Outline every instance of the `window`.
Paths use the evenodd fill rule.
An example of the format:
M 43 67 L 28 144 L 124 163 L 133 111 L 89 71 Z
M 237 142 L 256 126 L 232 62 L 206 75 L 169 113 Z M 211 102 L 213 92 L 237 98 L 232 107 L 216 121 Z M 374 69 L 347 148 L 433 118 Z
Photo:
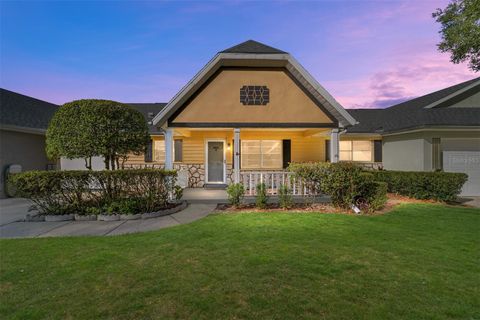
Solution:
M 165 162 L 165 141 L 163 140 L 154 140 L 154 161 L 157 162 Z
M 283 163 L 282 150 L 282 140 L 241 140 L 241 167 L 244 169 L 277 169 L 282 168 Z
M 153 158 L 155 162 L 160 162 L 164 163 L 165 161 L 165 140 L 154 140 L 153 144 L 154 148 L 153 154 Z M 173 148 L 174 162 L 182 162 L 183 158 L 183 153 L 182 149 L 183 141 L 182 139 L 175 139 L 174 141 Z
M 244 105 L 266 105 L 269 101 L 269 90 L 266 86 L 248 85 L 244 85 L 240 90 L 240 102 Z
M 353 141 L 340 141 L 340 152 L 339 156 L 341 161 L 353 161 L 368 162 L 372 161 L 372 156 L 373 152 L 372 141 L 351 140 Z

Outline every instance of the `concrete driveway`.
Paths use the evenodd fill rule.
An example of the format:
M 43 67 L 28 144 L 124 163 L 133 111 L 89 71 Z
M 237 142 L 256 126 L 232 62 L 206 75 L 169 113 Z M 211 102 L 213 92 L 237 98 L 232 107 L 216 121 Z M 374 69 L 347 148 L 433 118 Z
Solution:
M 32 203 L 30 200 L 19 198 L 8 198 L 6 199 L 0 199 L 0 226 L 2 226 L 16 221 L 20 221 L 24 219 L 27 213 L 29 213 L 28 210 Z
M 0 224 L 0 238 L 24 238 L 47 237 L 72 236 L 94 236 L 117 235 L 131 233 L 150 231 L 187 223 L 203 218 L 215 210 L 216 204 L 204 204 L 200 203 L 190 204 L 186 209 L 171 215 L 149 219 L 114 221 L 75 221 L 53 222 L 18 222 L 25 217 L 30 203 L 25 200 L 18 199 L 18 201 L 4 202 L 9 204 L 2 207 L 2 218 L 5 223 Z

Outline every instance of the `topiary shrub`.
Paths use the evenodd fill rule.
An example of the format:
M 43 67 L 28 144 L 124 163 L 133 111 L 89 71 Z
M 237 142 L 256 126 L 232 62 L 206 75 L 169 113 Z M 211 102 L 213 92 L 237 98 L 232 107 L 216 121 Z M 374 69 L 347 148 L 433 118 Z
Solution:
M 375 180 L 387 183 L 389 193 L 390 192 L 419 199 L 432 199 L 442 201 L 454 201 L 460 192 L 462 187 L 469 177 L 463 173 L 450 173 L 438 171 L 436 172 L 417 172 L 387 171 L 383 170 L 381 171 L 371 171 L 374 176 Z
M 260 208 L 261 209 L 265 209 L 267 206 L 268 199 L 266 187 L 265 183 L 260 183 L 256 185 L 256 195 L 255 199 L 256 207 Z
M 244 196 L 245 190 L 243 184 L 239 183 L 233 183 L 228 186 L 226 190 L 228 197 L 229 203 L 234 206 L 239 206 Z

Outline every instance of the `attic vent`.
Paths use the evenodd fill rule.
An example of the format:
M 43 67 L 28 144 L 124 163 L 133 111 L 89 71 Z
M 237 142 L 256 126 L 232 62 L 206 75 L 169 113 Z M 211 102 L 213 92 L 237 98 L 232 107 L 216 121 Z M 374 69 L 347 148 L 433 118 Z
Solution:
M 148 112 L 148 118 L 151 119 L 155 116 L 153 112 Z
M 240 102 L 244 105 L 266 105 L 269 101 L 269 90 L 266 86 L 248 85 L 250 86 L 244 85 L 240 90 Z

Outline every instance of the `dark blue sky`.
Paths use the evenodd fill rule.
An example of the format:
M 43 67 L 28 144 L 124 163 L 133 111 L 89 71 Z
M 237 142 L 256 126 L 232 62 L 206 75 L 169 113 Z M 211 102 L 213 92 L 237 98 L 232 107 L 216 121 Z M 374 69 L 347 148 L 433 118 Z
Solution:
M 366 107 L 385 106 L 397 101 L 429 92 L 474 77 L 465 65 L 451 65 L 448 55 L 437 53 L 435 45 L 439 41 L 438 26 L 430 16 L 436 7 L 444 7 L 447 1 L 357 1 L 277 2 L 108 2 L 0 2 L 1 31 L 1 87 L 56 103 L 61 103 L 80 98 L 102 98 L 128 102 L 167 102 L 216 52 L 249 39 L 257 40 L 291 53 L 311 72 L 314 77 L 346 107 Z

